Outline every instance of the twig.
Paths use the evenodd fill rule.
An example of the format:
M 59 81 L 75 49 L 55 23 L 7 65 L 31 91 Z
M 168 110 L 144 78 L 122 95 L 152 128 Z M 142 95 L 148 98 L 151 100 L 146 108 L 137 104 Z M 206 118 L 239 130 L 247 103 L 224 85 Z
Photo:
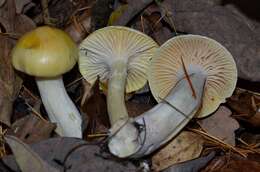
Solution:
M 48 123 L 48 121 L 42 117 L 40 113 L 36 112 L 38 111 L 34 109 L 29 103 L 25 102 L 26 105 L 32 110 L 33 114 L 34 114 L 42 120 L 47 123 Z
M 81 78 L 78 78 L 71 82 L 65 86 L 66 88 L 70 87 L 83 79 L 83 77 L 79 77 Z
M 105 137 L 109 136 L 109 133 L 98 133 L 96 134 L 91 134 L 87 135 L 87 138 L 92 138 L 101 137 Z
M 247 92 L 255 95 L 260 96 L 260 93 L 248 90 L 242 88 L 236 87 L 236 89 L 243 92 Z
M 259 146 L 259 144 L 251 145 L 250 145 L 240 138 L 236 139 L 241 142 L 243 144 L 244 144 L 246 149 L 248 149 L 254 153 L 256 153 L 260 154 L 260 152 L 258 150 L 254 149 Z
M 172 18 L 172 13 L 168 11 L 170 10 L 167 9 L 167 7 L 163 6 L 162 3 L 157 0 L 155 0 L 156 4 L 158 5 L 160 9 L 162 14 L 162 18 L 171 26 L 176 35 L 178 35 L 175 25 Z
M 181 58 L 182 66 L 184 71 L 185 77 L 186 78 L 188 82 L 192 92 L 192 96 L 193 96 L 195 100 L 196 98 L 196 93 L 191 81 L 185 66 L 182 56 L 179 58 Z
M 40 99 L 36 96 L 29 90 L 23 85 L 23 87 L 22 85 L 23 91 L 27 92 L 34 100 L 38 101 Z

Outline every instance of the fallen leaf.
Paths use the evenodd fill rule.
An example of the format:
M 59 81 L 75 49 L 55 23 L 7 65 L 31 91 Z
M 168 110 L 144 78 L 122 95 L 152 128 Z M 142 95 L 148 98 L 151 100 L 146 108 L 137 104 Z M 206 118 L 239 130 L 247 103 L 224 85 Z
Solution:
M 256 127 L 254 128 L 260 127 L 260 98 L 259 94 L 253 92 L 249 92 L 245 90 L 237 89 L 236 88 L 235 94 L 227 100 L 227 103 L 233 111 L 234 112 L 232 116 L 233 117 L 238 120 L 246 124 L 248 124 L 248 127 Z
M 159 171 L 165 169 L 174 164 L 183 162 L 197 158 L 200 154 L 203 148 L 203 139 L 198 135 L 192 132 L 183 131 L 176 137 L 158 152 L 152 157 L 152 167 L 155 171 Z
M 234 146 L 235 144 L 235 135 L 234 131 L 239 128 L 239 125 L 237 121 L 230 116 L 232 113 L 229 109 L 224 106 L 220 106 L 218 110 L 213 114 L 207 118 L 204 119 L 199 121 L 199 122 L 201 126 L 205 131 L 211 135 L 216 137 L 220 139 L 226 143 Z
M 206 166 L 208 162 L 212 160 L 214 158 L 215 154 L 215 152 L 212 152 L 206 156 L 201 157 L 196 159 L 181 163 L 177 164 L 174 165 L 170 167 L 165 170 L 162 171 L 164 172 L 199 172 L 199 170 Z
M 17 137 L 27 144 L 36 143 L 42 140 L 44 140 L 50 137 L 53 131 L 55 130 L 56 126 L 56 125 L 47 121 L 41 119 L 32 112 L 32 113 L 14 122 L 11 127 L 7 132 L 9 135 L 13 135 Z
M 11 39 L 10 37 L 15 37 L 24 33 L 34 28 L 35 26 L 33 22 L 27 17 L 22 15 L 16 15 L 15 9 L 15 5 L 13 0 L 9 0 L 1 7 L 0 14 L 0 20 L 1 32 L 10 34 L 10 36 L 6 35 L 0 35 L 0 43 L 1 41 L 0 48 L 0 90 L 1 94 L 0 99 L 0 121 L 6 125 L 10 126 L 10 121 L 12 113 L 12 108 L 13 102 L 17 96 L 19 91 L 21 87 L 22 81 L 15 73 L 13 68 L 11 64 L 11 50 L 15 43 L 14 39 Z
M 5 136 L 5 139 L 10 147 L 20 168 L 22 172 L 34 172 L 32 171 L 39 172 L 58 172 L 58 170 L 48 164 L 40 158 L 38 154 L 33 151 L 30 147 L 17 138 L 13 136 L 7 136 L 9 135 Z
M 98 146 L 80 139 L 72 138 L 50 138 L 52 139 L 45 140 L 31 146 L 32 149 L 45 161 L 52 166 L 62 171 L 71 172 L 96 172 L 94 171 L 103 172 L 113 172 L 117 171 L 132 172 L 137 171 L 137 168 L 130 162 L 126 160 L 120 160 L 120 162 L 112 158 L 112 156 L 102 151 L 102 149 Z M 19 172 L 19 170 L 13 156 L 7 156 L 3 158 L 4 165 L 10 169 L 15 172 Z

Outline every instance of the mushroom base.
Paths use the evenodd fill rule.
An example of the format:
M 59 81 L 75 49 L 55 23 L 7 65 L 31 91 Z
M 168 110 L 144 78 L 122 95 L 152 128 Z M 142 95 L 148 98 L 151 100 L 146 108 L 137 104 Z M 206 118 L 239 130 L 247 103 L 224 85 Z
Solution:
M 129 157 L 134 158 L 138 158 L 149 154 L 156 150 L 161 146 L 174 137 L 193 117 L 200 108 L 206 76 L 205 73 L 199 72 L 194 74 L 190 75 L 190 79 L 193 85 L 194 90 L 196 93 L 196 98 L 193 97 L 192 91 L 188 82 L 185 78 L 179 81 L 177 84 L 167 97 L 152 109 L 137 117 L 131 121 L 130 120 L 121 127 L 118 131 L 114 133 L 112 131 L 112 135 L 108 145 L 111 152 L 115 155 L 122 158 Z

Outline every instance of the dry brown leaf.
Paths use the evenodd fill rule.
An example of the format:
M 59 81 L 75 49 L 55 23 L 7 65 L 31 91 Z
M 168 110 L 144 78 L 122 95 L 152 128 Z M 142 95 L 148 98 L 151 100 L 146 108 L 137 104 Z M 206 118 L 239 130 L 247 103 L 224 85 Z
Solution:
M 237 89 L 235 93 L 232 97 L 228 99 L 227 104 L 230 106 L 234 113 L 235 114 L 231 116 L 233 117 L 248 124 L 249 124 L 250 127 L 260 127 L 260 110 L 259 112 L 260 106 L 260 96 L 256 93 L 244 91 Z
M 136 172 L 138 171 L 137 167 L 130 162 L 126 160 L 120 160 L 120 161 L 112 159 L 108 154 L 104 152 L 100 146 L 89 143 L 83 140 L 69 137 L 58 137 L 45 140 L 30 146 L 34 152 L 35 152 L 46 162 L 51 166 L 56 168 L 61 172 L 123 172 Z M 8 168 L 8 172 L 20 172 L 20 171 L 15 162 L 13 156 L 5 156 L 2 160 L 5 168 L 4 169 Z M 41 172 L 36 170 L 35 170 L 29 172 Z M 105 157 L 109 156 L 109 158 Z M 1 170 L 1 163 L 0 168 Z
M 13 68 L 11 64 L 11 60 L 10 56 L 11 50 L 15 43 L 15 41 L 7 36 L 8 34 L 13 35 L 20 35 L 34 28 L 35 26 L 31 20 L 25 16 L 17 15 L 16 16 L 14 0 L 10 0 L 5 3 L 5 5 L 0 8 L 0 24 L 2 33 L 7 33 L 7 35 L 0 35 L 0 43 L 1 41 L 0 48 L 0 90 L 1 94 L 0 99 L 0 121 L 6 125 L 10 126 L 10 121 L 12 113 L 12 105 L 21 87 L 22 81 L 15 73 Z
M 47 121 L 45 121 L 41 119 L 34 114 L 30 114 L 16 121 L 12 124 L 11 129 L 6 132 L 10 135 L 13 135 L 17 137 L 23 141 L 24 142 L 28 144 L 36 143 L 42 140 L 44 140 L 50 137 L 53 131 L 55 130 L 56 126 L 56 125 Z
M 211 135 L 216 137 L 220 139 L 226 143 L 234 146 L 235 144 L 235 135 L 234 131 L 239 128 L 239 125 L 237 121 L 231 117 L 230 116 L 232 112 L 227 108 L 223 106 L 220 106 L 218 110 L 213 114 L 207 118 L 204 119 L 199 121 L 199 122 L 201 126 L 205 131 Z
M 183 131 L 168 144 L 164 147 L 152 157 L 152 167 L 155 171 L 159 171 L 169 167 L 170 166 L 174 164 L 179 163 L 197 158 L 200 154 L 203 148 L 203 140 L 201 136 L 192 132 Z
M 206 166 L 208 162 L 212 160 L 215 156 L 216 153 L 214 152 L 212 152 L 206 156 L 200 157 L 193 160 L 187 161 L 182 163 L 176 164 L 170 167 L 163 171 L 164 172 L 199 172 L 200 170 L 201 169 Z
M 246 159 L 241 158 L 231 154 L 232 155 L 228 154 L 224 156 L 217 157 L 211 161 L 208 165 L 202 172 L 259 172 L 260 170 L 260 163 L 255 161 L 253 161 Z
M 104 132 L 109 126 L 109 121 L 107 113 L 106 102 L 104 96 L 100 93 L 99 84 L 99 80 L 98 80 L 90 87 L 89 83 L 88 83 L 84 80 L 85 89 L 83 98 L 81 104 L 82 111 L 86 113 L 88 117 L 88 123 L 87 128 L 85 132 L 87 135 L 90 134 L 94 134 L 98 132 Z

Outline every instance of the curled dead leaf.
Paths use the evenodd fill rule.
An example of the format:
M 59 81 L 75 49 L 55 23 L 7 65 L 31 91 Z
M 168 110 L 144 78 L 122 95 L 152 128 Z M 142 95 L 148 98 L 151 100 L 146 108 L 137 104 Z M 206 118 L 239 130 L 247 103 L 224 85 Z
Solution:
M 0 48 L 0 93 L 1 91 L 0 100 L 0 122 L 10 126 L 10 121 L 12 113 L 12 108 L 13 102 L 17 96 L 19 91 L 21 87 L 22 81 L 16 74 L 11 64 L 11 60 L 10 56 L 12 47 L 13 47 L 15 42 L 13 39 L 12 35 L 21 35 L 26 32 L 27 32 L 35 27 L 35 24 L 27 17 L 23 15 L 16 15 L 15 6 L 14 1 L 9 0 L 3 5 L 0 10 L 0 26 L 2 34 L 0 34 L 0 43 L 1 41 Z
M 56 126 L 56 125 L 47 121 L 44 121 L 38 117 L 34 114 L 30 114 L 16 121 L 12 124 L 11 129 L 7 131 L 8 134 L 13 135 L 17 137 L 27 144 L 36 143 L 42 140 L 46 139 L 50 137 L 52 132 L 55 130 Z
M 260 127 L 260 97 L 258 93 L 250 92 L 240 89 L 236 89 L 235 93 L 232 97 L 228 99 L 227 103 L 233 111 L 235 113 L 231 116 L 238 120 L 245 123 L 246 125 L 247 123 L 249 127 L 256 127 L 254 128 Z
M 183 131 L 169 143 L 158 152 L 152 157 L 152 167 L 155 171 L 159 171 L 169 167 L 171 165 L 183 162 L 197 158 L 200 155 L 203 148 L 203 142 L 204 142 L 201 136 L 192 132 Z

